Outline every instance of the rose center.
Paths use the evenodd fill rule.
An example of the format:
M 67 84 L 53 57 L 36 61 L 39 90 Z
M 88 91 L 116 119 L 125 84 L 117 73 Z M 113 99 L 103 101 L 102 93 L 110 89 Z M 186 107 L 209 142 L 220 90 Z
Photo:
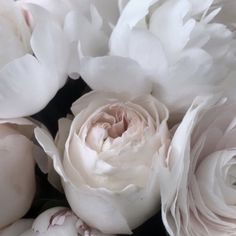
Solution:
M 104 144 L 107 140 L 111 141 L 117 138 L 122 136 L 124 132 L 128 129 L 130 123 L 128 117 L 127 112 L 124 107 L 117 105 L 113 105 L 115 106 L 110 106 L 105 109 L 94 117 L 92 118 L 91 123 L 90 129 L 89 129 L 86 140 L 89 145 L 94 149 L 98 151 L 101 151 Z

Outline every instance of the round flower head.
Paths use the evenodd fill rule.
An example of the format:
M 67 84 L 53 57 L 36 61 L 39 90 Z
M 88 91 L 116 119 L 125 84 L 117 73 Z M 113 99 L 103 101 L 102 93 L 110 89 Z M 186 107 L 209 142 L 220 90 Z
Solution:
M 74 117 L 73 121 L 66 119 L 60 120 L 59 129 L 55 145 L 48 135 L 43 130 L 37 129 L 36 134 L 37 139 L 44 149 L 53 159 L 55 169 L 61 177 L 66 196 L 74 212 L 89 225 L 105 233 L 112 234 L 126 234 L 156 213 L 159 208 L 160 200 L 159 181 L 157 177 L 157 169 L 160 156 L 165 155 L 169 140 L 167 124 L 168 112 L 165 106 L 149 95 L 135 98 L 122 94 L 92 92 L 78 99 L 72 106 Z

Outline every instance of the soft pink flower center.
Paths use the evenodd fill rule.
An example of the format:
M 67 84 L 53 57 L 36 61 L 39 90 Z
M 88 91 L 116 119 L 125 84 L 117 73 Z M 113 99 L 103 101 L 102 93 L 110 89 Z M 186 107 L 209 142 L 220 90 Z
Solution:
M 103 144 L 108 138 L 115 139 L 122 136 L 124 132 L 128 129 L 130 122 L 130 120 L 128 119 L 126 110 L 122 107 L 117 105 L 116 106 L 112 106 L 107 108 L 103 111 L 98 113 L 91 121 L 91 125 L 89 128 L 87 135 L 86 141 L 89 146 L 98 151 L 101 150 Z

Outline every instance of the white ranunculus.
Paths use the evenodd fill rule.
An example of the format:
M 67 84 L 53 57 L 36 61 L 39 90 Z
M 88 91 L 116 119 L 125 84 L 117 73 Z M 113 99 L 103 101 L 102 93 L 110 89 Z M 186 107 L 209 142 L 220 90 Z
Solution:
M 236 190 L 235 186 L 236 176 L 236 105 L 225 104 L 225 99 L 210 98 L 203 97 L 195 100 L 177 129 L 170 144 L 169 156 L 162 163 L 159 177 L 161 184 L 162 212 L 163 220 L 167 230 L 171 236 L 197 236 L 202 235 L 210 236 L 214 235 L 218 236 L 235 235 L 236 229 Z
M 43 108 L 64 84 L 67 78 L 68 63 L 69 57 L 69 42 L 65 35 L 61 26 L 51 19 L 50 13 L 36 5 L 31 5 L 28 7 L 20 2 L 11 0 L 0 0 L 0 35 L 1 39 L 0 46 L 0 118 L 11 118 L 29 115 L 37 112 Z
M 91 92 L 77 100 L 72 106 L 72 110 L 75 117 L 72 121 L 68 119 L 62 119 L 59 123 L 59 130 L 55 145 L 51 137 L 44 130 L 36 129 L 36 138 L 44 149 L 53 160 L 55 169 L 61 177 L 66 196 L 74 212 L 89 225 L 100 230 L 101 232 L 111 234 L 130 234 L 134 228 L 138 226 L 158 211 L 160 202 L 159 180 L 157 176 L 157 169 L 160 156 L 165 155 L 169 140 L 169 134 L 167 126 L 168 112 L 164 105 L 150 95 L 133 98 L 125 94 Z
M 106 90 L 118 92 L 126 91 L 138 94 L 144 94 L 150 92 L 167 105 L 171 113 L 182 116 L 192 102 L 196 95 L 204 95 L 208 93 L 223 90 L 230 98 L 234 98 L 235 76 L 235 54 L 236 44 L 234 33 L 223 24 L 229 25 L 225 16 L 231 5 L 226 1 L 221 1 L 216 4 L 211 0 L 141 0 L 133 0 L 127 1 L 119 1 L 120 11 L 120 16 L 112 31 L 103 31 L 107 22 L 103 20 L 105 18 L 103 14 L 95 14 L 90 18 L 98 20 L 89 23 L 83 19 L 87 17 L 79 12 L 70 13 L 67 18 L 68 25 L 75 25 L 67 29 L 68 35 L 73 35 L 74 40 L 78 40 L 81 76 L 93 89 L 102 91 Z M 218 18 L 214 18 L 220 11 L 220 7 L 224 8 Z M 137 85 L 130 91 L 131 84 Z M 79 33 L 81 29 L 83 33 Z
M 61 207 L 56 207 L 47 210 L 39 215 L 34 221 L 32 227 L 28 227 L 26 231 L 16 235 L 5 235 L 8 236 L 66 236 L 64 235 L 71 236 L 106 236 L 95 229 L 92 229 L 78 218 L 72 211 L 67 208 Z
M 31 121 L 24 119 L 16 119 L 14 120 L 0 121 L 0 192 L 0 229 L 12 223 L 20 218 L 29 210 L 35 194 L 35 162 L 34 157 L 39 154 L 38 150 L 31 140 L 33 139 L 33 132 L 35 125 Z

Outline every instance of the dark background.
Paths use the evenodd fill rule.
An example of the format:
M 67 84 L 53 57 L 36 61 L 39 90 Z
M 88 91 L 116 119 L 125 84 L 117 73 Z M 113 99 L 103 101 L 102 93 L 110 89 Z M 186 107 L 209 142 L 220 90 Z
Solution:
M 55 136 L 58 127 L 57 124 L 58 119 L 67 115 L 70 111 L 71 104 L 86 92 L 91 91 L 88 87 L 83 81 L 82 79 L 74 80 L 69 79 L 66 84 L 56 95 L 48 105 L 40 112 L 31 117 L 42 122 L 49 129 L 53 136 Z M 31 217 L 35 218 L 42 212 L 47 209 L 51 207 L 60 206 L 68 206 L 65 196 L 53 188 L 47 181 L 47 176 L 41 173 L 37 167 L 36 171 L 38 188 L 35 200 L 29 212 L 27 213 L 26 217 Z M 165 230 L 161 218 L 161 213 L 159 212 L 145 223 L 136 229 L 135 228 L 133 236 L 166 236 Z

